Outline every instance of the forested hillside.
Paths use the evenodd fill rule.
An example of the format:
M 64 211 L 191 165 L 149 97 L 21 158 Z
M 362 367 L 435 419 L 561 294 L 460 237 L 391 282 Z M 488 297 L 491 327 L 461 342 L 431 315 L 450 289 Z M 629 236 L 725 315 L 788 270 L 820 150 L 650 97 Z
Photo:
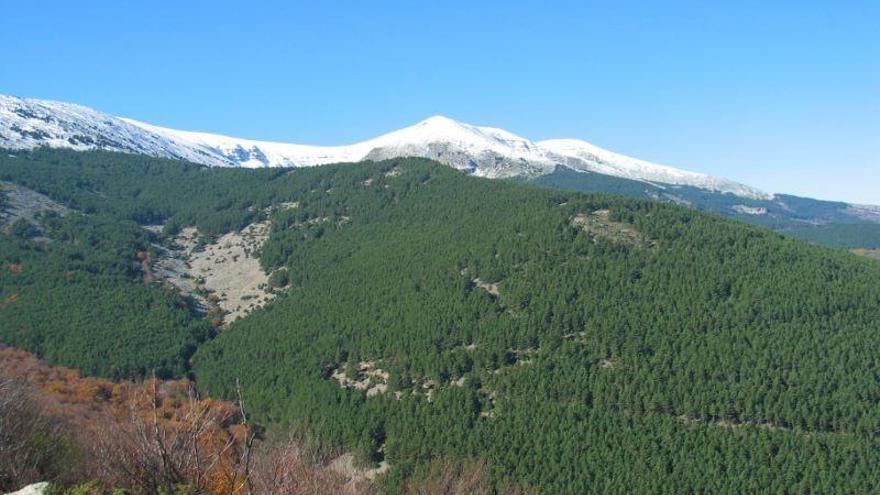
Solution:
M 474 178 L 425 160 L 399 160 L 288 171 L 211 169 L 129 155 L 40 151 L 0 157 L 0 179 L 25 185 L 84 213 L 50 221 L 51 242 L 3 237 L 20 259 L 62 259 L 55 265 L 46 261 L 45 273 L 64 273 L 72 259 L 86 265 L 93 256 L 100 270 L 81 269 L 91 283 L 108 270 L 119 285 L 161 295 L 157 284 L 144 284 L 130 262 L 147 241 L 131 223 L 164 224 L 167 233 L 189 225 L 208 235 L 219 234 L 268 217 L 272 231 L 259 256 L 265 269 L 285 272 L 288 286 L 275 300 L 199 346 L 190 363 L 200 389 L 212 395 L 234 397 L 238 383 L 253 415 L 265 424 L 308 429 L 326 449 L 351 449 L 368 461 L 390 463 L 386 491 L 393 493 L 434 458 L 487 458 L 498 481 L 511 477 L 544 493 L 869 493 L 880 481 L 880 453 L 875 435 L 880 428 L 880 362 L 875 355 L 880 341 L 880 264 L 845 252 L 812 246 L 760 228 L 663 203 L 584 194 Z M 57 335 L 57 320 L 40 322 L 36 305 L 6 317 L 11 304 L 0 309 L 4 323 L 35 319 L 31 330 L 0 334 L 0 340 L 36 350 L 54 361 L 106 375 L 97 356 L 86 367 L 71 355 L 98 340 L 128 346 L 133 334 L 107 339 L 114 327 L 98 318 L 92 331 L 80 327 L 55 355 L 26 339 L 31 335 Z M 168 338 L 188 347 L 203 340 L 204 331 L 188 312 Z M 113 230 L 115 241 L 99 230 L 85 245 L 66 241 L 65 228 L 82 231 L 76 222 Z M 165 329 L 166 312 L 143 317 L 139 295 L 112 318 L 141 317 Z M 9 261 L 4 266 L 3 298 L 27 283 L 8 283 Z M 296 207 L 267 213 L 268 205 L 295 202 Z M 88 295 L 60 277 L 54 284 Z M 86 251 L 66 258 L 56 251 L 75 248 Z
M 720 194 L 693 187 L 658 184 L 593 173 L 585 173 L 559 167 L 553 173 L 533 179 L 531 183 L 580 192 L 617 194 L 634 198 L 649 198 L 683 205 L 737 219 L 744 222 L 767 227 L 791 237 L 826 246 L 844 248 L 869 248 L 880 246 L 880 225 L 874 221 L 854 213 L 852 205 L 840 202 L 826 201 L 781 194 L 777 194 L 773 200 L 741 197 L 731 194 Z
M 199 381 L 210 392 L 229 394 L 235 377 L 245 383 L 248 399 L 272 421 L 306 421 L 333 441 L 358 446 L 364 454 L 381 451 L 400 472 L 434 455 L 485 455 L 519 477 L 551 492 L 755 492 L 760 486 L 775 490 L 864 491 L 879 477 L 873 433 L 880 424 L 877 406 L 876 322 L 880 320 L 880 270 L 847 254 L 816 248 L 758 229 L 661 204 L 554 192 L 468 178 L 430 165 L 406 167 L 398 178 L 381 166 L 330 170 L 300 201 L 297 221 L 277 216 L 262 260 L 287 266 L 295 285 L 286 298 L 245 320 L 199 351 L 195 359 Z M 332 375 L 339 368 L 355 379 L 371 371 L 362 362 L 388 372 L 387 391 L 368 398 L 361 390 L 341 389 Z M 325 219 L 302 228 L 306 219 Z M 608 221 L 596 211 L 610 210 Z
M 797 237 L 809 241 L 835 247 L 846 248 L 880 249 L 880 225 L 874 224 L 829 224 L 824 225 L 805 227 L 790 227 L 788 232 Z
M 0 342 L 36 352 L 50 361 L 76 367 L 92 375 L 116 378 L 143 377 L 155 372 L 160 377 L 180 376 L 186 373 L 188 360 L 198 344 L 213 334 L 213 327 L 193 316 L 180 296 L 157 285 L 145 285 L 137 255 L 150 249 L 146 232 L 135 224 L 104 216 L 75 215 L 46 215 L 42 222 L 47 240 L 30 238 L 36 232 L 21 220 L 11 235 L 0 235 Z

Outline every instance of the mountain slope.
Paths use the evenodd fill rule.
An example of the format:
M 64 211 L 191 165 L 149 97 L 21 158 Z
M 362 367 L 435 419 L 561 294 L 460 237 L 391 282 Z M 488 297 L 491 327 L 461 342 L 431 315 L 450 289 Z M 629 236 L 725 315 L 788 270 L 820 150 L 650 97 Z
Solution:
M 0 155 L 0 179 L 31 188 L 86 214 L 49 219 L 48 240 L 3 238 L 0 265 L 0 338 L 99 374 L 130 359 L 136 373 L 147 357 L 174 365 L 169 372 L 192 371 L 201 389 L 213 396 L 238 397 L 239 388 L 253 420 L 305 430 L 329 452 L 354 452 L 367 465 L 390 464 L 383 493 L 402 493 L 407 480 L 434 459 L 486 458 L 499 482 L 507 477 L 534 487 L 537 493 L 871 493 L 880 475 L 880 456 L 874 436 L 880 428 L 877 385 L 880 307 L 880 266 L 874 261 L 788 239 L 767 230 L 670 204 L 605 195 L 590 195 L 468 176 L 428 160 L 410 159 L 287 170 L 214 168 L 129 154 L 40 150 Z M 179 330 L 193 318 L 161 282 L 144 280 L 137 254 L 166 235 L 143 231 L 131 222 L 164 224 L 168 236 L 181 227 L 197 227 L 207 240 L 256 222 L 270 222 L 270 235 L 257 254 L 264 269 L 285 271 L 289 285 L 270 301 L 207 342 Z M 138 293 L 134 306 L 100 294 L 123 284 Z M 56 291 L 41 298 L 36 283 Z
M 201 149 L 155 133 L 150 132 L 112 116 L 83 106 L 46 100 L 28 99 L 0 95 L 0 147 L 11 149 L 31 149 L 39 147 L 66 148 L 77 150 L 101 149 L 141 154 L 151 156 L 186 160 L 213 166 L 219 166 L 228 164 L 207 149 Z
M 593 193 L 611 193 L 636 198 L 644 198 L 684 205 L 692 208 L 715 213 L 750 223 L 767 227 L 794 237 L 832 247 L 859 248 L 880 245 L 880 220 L 877 216 L 875 207 L 858 206 L 840 202 L 823 201 L 781 194 L 774 195 L 772 199 L 756 199 L 730 194 L 720 194 L 694 187 L 670 185 L 615 177 L 598 173 L 577 171 L 566 167 L 560 167 L 550 174 L 532 178 L 529 182 L 556 188 Z
M 772 200 L 772 195 L 746 185 L 702 174 L 655 164 L 602 149 L 584 141 L 574 139 L 540 140 L 539 146 L 566 159 L 566 165 L 576 170 L 593 172 L 617 177 L 663 184 L 686 185 L 712 191 L 728 192 L 735 195 L 755 199 Z
M 344 162 L 357 162 L 414 156 L 431 159 L 474 175 L 492 178 L 517 178 L 577 191 L 615 192 L 682 204 L 722 214 L 830 245 L 841 245 L 833 233 L 842 230 L 859 230 L 854 225 L 880 224 L 879 208 L 768 193 L 737 182 L 648 162 L 609 151 L 581 140 L 565 139 L 534 142 L 501 129 L 464 124 L 442 116 L 435 116 L 411 126 L 368 140 L 344 146 L 315 146 L 251 140 L 206 133 L 175 130 L 113 116 L 84 107 L 65 103 L 0 95 L 0 149 L 32 149 L 43 146 L 78 150 L 101 149 L 190 161 L 210 166 L 259 168 L 266 167 L 306 167 Z M 870 229 L 869 244 L 880 243 L 876 229 Z

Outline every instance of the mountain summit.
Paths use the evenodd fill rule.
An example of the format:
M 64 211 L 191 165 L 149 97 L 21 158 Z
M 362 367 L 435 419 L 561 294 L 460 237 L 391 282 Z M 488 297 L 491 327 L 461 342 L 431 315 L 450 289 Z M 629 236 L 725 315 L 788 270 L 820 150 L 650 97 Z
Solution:
M 502 129 L 465 124 L 443 116 L 433 116 L 416 124 L 363 142 L 339 146 L 318 146 L 251 140 L 207 133 L 168 129 L 129 119 L 116 117 L 80 105 L 44 100 L 0 95 L 0 147 L 11 149 L 28 149 L 40 147 L 70 148 L 78 150 L 103 149 L 192 161 L 210 166 L 253 167 L 299 167 L 341 162 L 354 162 L 411 156 L 429 158 L 475 175 L 492 178 L 511 177 L 532 178 L 551 174 L 561 166 L 579 172 L 593 172 L 632 180 L 679 186 L 686 186 L 753 199 L 771 199 L 772 195 L 736 182 L 656 164 L 614 153 L 583 141 L 566 139 L 534 142 Z

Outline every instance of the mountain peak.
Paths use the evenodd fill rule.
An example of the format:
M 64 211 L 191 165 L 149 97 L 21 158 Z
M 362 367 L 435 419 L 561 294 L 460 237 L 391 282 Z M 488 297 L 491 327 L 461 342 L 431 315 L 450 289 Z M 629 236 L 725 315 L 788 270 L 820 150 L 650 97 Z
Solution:
M 428 117 L 416 124 L 417 125 L 427 126 L 428 125 L 461 125 L 461 123 L 453 119 L 443 115 L 439 114 Z
M 386 136 L 393 135 L 419 135 L 428 138 L 444 139 L 444 137 L 448 137 L 453 138 L 462 134 L 473 133 L 475 127 L 457 121 L 448 117 L 441 115 L 434 115 L 416 123 L 416 124 L 393 131 L 376 139 L 381 139 Z

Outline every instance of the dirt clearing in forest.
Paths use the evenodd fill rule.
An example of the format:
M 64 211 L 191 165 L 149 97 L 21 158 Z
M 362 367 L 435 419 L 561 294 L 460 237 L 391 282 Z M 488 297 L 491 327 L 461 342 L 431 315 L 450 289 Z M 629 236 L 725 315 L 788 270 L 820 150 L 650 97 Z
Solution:
M 227 324 L 265 304 L 275 296 L 268 288 L 268 274 L 263 271 L 257 258 L 259 249 L 268 236 L 269 226 L 268 222 L 253 223 L 239 232 L 228 233 L 209 243 L 199 243 L 199 232 L 194 228 L 184 228 L 175 239 L 176 249 L 161 248 L 161 254 L 153 265 L 154 276 L 165 279 L 185 294 L 193 297 L 204 311 L 215 305 L 224 311 L 223 322 Z
M 603 238 L 616 243 L 633 245 L 641 247 L 648 246 L 652 246 L 657 243 L 651 240 L 647 240 L 634 226 L 628 223 L 615 221 L 611 218 L 612 215 L 610 210 L 598 210 L 588 214 L 578 214 L 571 218 L 571 225 L 580 228 L 592 236 L 599 238 Z

